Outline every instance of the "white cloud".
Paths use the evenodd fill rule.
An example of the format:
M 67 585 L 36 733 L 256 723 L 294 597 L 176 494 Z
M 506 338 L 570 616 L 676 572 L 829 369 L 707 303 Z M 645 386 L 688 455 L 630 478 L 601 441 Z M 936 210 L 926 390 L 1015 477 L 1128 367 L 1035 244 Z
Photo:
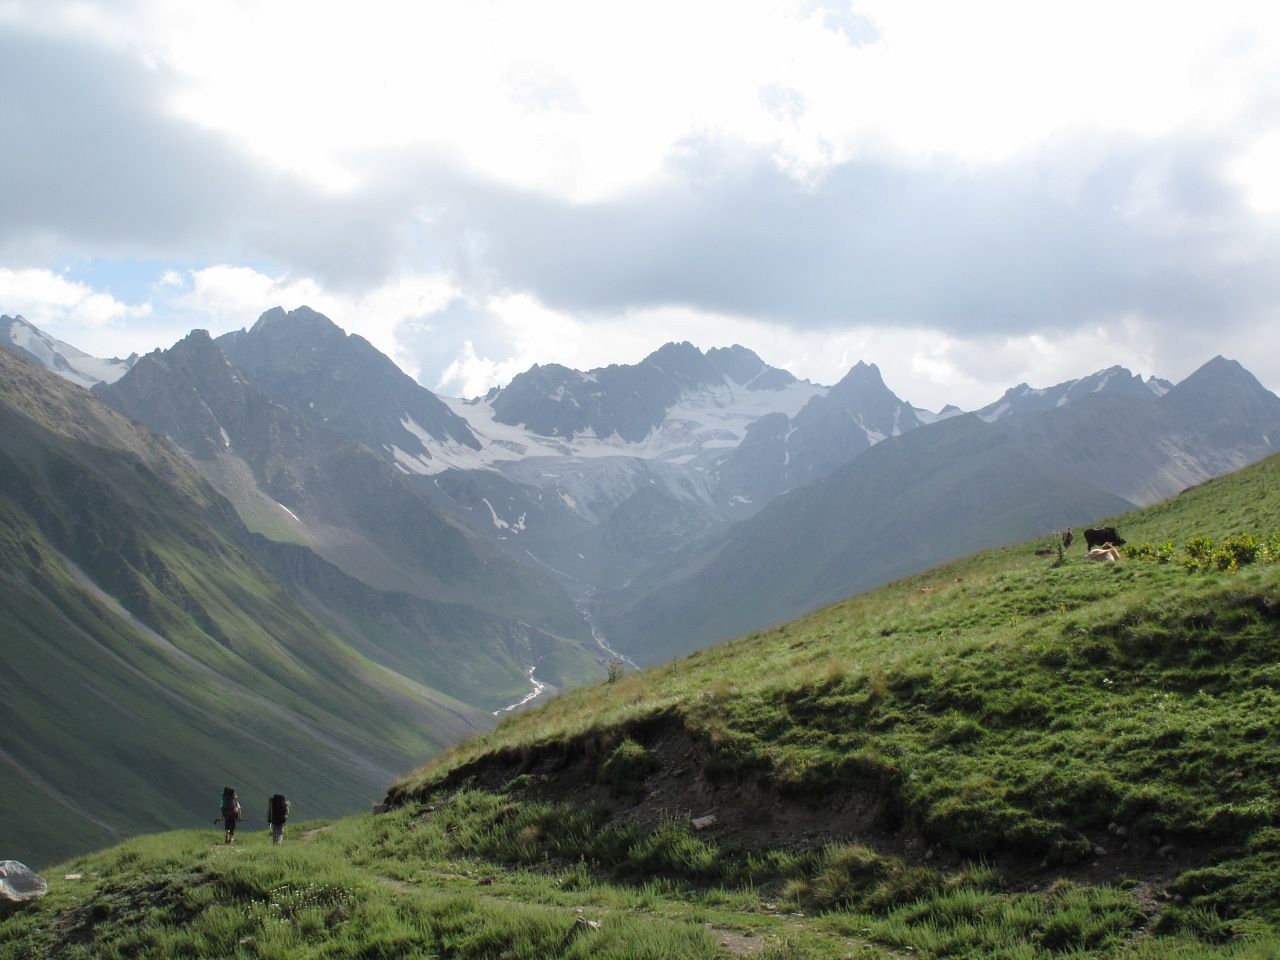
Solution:
M 0 309 L 23 312 L 61 338 L 98 354 L 166 345 L 192 325 L 220 332 L 249 324 L 267 307 L 310 305 L 372 342 L 430 385 L 474 392 L 538 361 L 585 367 L 638 359 L 667 339 L 690 339 L 704 347 L 738 341 L 801 375 L 831 383 L 857 358 L 878 362 L 891 386 L 914 403 L 978 405 L 1019 378 L 1041 385 L 1117 362 L 1176 378 L 1216 351 L 1240 357 L 1274 387 L 1280 371 L 1266 353 L 1276 212 L 1277 122 L 1269 105 L 1280 93 L 1280 6 L 1231 0 L 1205 10 L 1185 3 L 1083 1 L 1067 11 L 1017 0 L 675 2 L 623 7 L 582 1 L 407 4 L 372 0 L 353 13 L 293 0 L 225 5 L 186 0 L 100 4 L 0 2 L 20 71 L 52 63 L 45 81 L 17 95 L 18 139 L 44 145 L 41 163 L 5 199 L 10 263 L 53 263 L 52 256 L 169 259 L 201 267 L 163 273 L 141 303 L 129 303 L 46 270 L 4 272 Z M 48 149 L 100 121 L 103 146 L 128 127 L 96 179 L 82 176 L 76 151 Z M 39 39 L 77 40 L 44 59 Z M 1238 212 L 1243 195 L 1257 216 Z
M 1275 85 L 1280 54 L 1280 7 L 1243 0 L 1225 0 L 1207 17 L 1201 4 L 1083 0 L 1069 10 L 1012 0 L 974 2 L 863 0 L 852 9 L 874 27 L 874 42 L 851 43 L 845 31 L 832 28 L 834 11 L 810 3 L 658 0 L 632 7 L 572 0 L 533 4 L 512 0 L 418 4 L 371 0 L 354 13 L 297 0 L 231 5 L 169 0 L 84 16 L 81 5 L 60 5 L 44 18 L 98 42 L 131 45 L 139 57 L 173 70 L 172 109 L 195 124 L 226 133 L 261 160 L 340 191 L 368 181 L 371 157 L 417 145 L 438 147 L 478 174 L 583 201 L 659 178 L 672 149 L 691 134 L 731 139 L 771 151 L 783 166 L 802 178 L 869 151 L 998 160 L 1081 126 L 1156 136 L 1184 127 L 1216 129 L 1235 121 L 1266 85 Z M 760 91 L 789 91 L 785 109 Z
M 508 383 L 516 375 L 528 367 L 521 359 L 509 358 L 501 362 L 477 355 L 473 341 L 465 340 L 458 356 L 442 371 L 433 388 L 437 392 L 447 396 L 473 397 L 481 395 L 493 386 Z
M 90 352 L 115 342 L 121 329 L 151 316 L 153 306 L 148 302 L 129 304 L 49 270 L 36 268 L 12 269 L 0 267 L 0 312 L 21 315 L 54 336 Z

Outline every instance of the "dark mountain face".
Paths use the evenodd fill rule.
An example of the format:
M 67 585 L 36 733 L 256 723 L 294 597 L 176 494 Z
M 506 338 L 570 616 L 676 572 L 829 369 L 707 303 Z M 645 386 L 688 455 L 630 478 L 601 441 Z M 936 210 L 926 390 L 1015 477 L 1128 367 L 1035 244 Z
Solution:
M 117 410 L 177 442 L 194 457 L 196 466 L 235 506 L 251 529 L 277 539 L 305 544 L 347 573 L 375 588 L 406 593 L 431 600 L 471 604 L 501 615 L 521 618 L 573 636 L 582 632 L 570 602 L 545 573 L 522 567 L 438 512 L 424 489 L 413 484 L 405 473 L 364 445 L 268 397 L 250 377 L 231 364 L 208 334 L 198 330 L 167 351 L 151 353 L 115 384 L 98 386 L 94 391 Z M 322 338 L 333 334 L 324 323 L 314 323 Z
M 901 435 L 922 425 L 916 409 L 893 394 L 884 383 L 877 366 L 860 362 L 824 396 L 813 396 L 795 417 L 788 419 L 779 414 L 762 418 L 750 427 L 741 444 L 717 467 L 722 493 L 762 506 L 777 495 L 805 483 L 825 477 L 885 437 Z
M 663 422 L 668 410 L 684 396 L 726 388 L 730 382 L 750 390 L 779 390 L 796 379 L 788 373 L 768 366 L 753 352 L 741 346 L 712 349 L 705 354 L 688 342 L 666 344 L 636 365 L 614 365 L 581 373 L 556 364 L 538 365 L 515 377 L 509 385 L 491 396 L 497 422 L 513 425 L 519 424 L 542 436 L 568 438 L 588 432 L 601 439 L 615 434 L 624 441 L 638 443 Z
M 1280 399 L 1268 391 L 1239 362 L 1218 356 L 1209 361 L 1184 380 L 1167 391 L 1160 401 L 1163 408 L 1206 437 L 1212 436 L 1229 443 L 1274 448 L 1280 441 L 1276 435 L 1280 414 Z
M 1032 388 L 1024 383 L 1011 388 L 997 401 L 977 411 L 982 420 L 993 421 L 1008 416 L 1043 412 L 1065 406 L 1091 396 L 1102 394 L 1111 396 L 1122 395 L 1138 400 L 1154 400 L 1168 390 L 1167 382 L 1152 378 L 1146 381 L 1121 366 L 1114 366 L 1079 379 L 1066 381 L 1047 388 Z
M 415 382 L 360 336 L 347 334 L 324 316 L 304 306 L 287 313 L 278 307 L 264 313 L 251 329 L 218 337 L 217 343 L 232 363 L 250 377 L 266 395 L 304 417 L 343 434 L 392 459 L 413 464 L 432 460 L 427 439 L 477 449 L 480 445 L 467 425 L 433 394 Z
M 237 451 L 258 450 L 262 460 L 273 454 L 283 459 L 297 456 L 312 432 L 237 372 L 205 330 L 196 330 L 166 351 L 156 350 L 140 359 L 129 373 L 114 384 L 101 384 L 93 391 L 117 411 L 170 438 L 198 459 L 207 460 L 233 445 Z
M 995 422 L 1011 431 L 1027 454 L 1052 465 L 1061 473 L 1098 486 L 1139 505 L 1150 504 L 1223 473 L 1230 472 L 1280 449 L 1280 399 L 1267 391 L 1237 363 L 1217 358 L 1159 397 L 1148 394 L 1146 384 L 1134 390 L 1089 392 L 1067 404 L 1037 414 L 1005 417 Z

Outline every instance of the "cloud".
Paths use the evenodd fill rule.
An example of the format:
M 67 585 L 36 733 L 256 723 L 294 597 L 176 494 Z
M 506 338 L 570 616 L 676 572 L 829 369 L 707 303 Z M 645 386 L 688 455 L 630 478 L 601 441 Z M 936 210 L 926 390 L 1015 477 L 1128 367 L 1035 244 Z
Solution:
M 35 323 L 60 323 L 86 328 L 101 328 L 124 321 L 146 318 L 151 312 L 151 304 L 126 304 L 109 295 L 44 269 L 29 268 L 16 270 L 0 267 L 0 303 L 5 313 L 22 315 Z
M 11 264 L 44 265 L 56 257 L 152 258 L 273 263 L 321 277 L 334 286 L 378 285 L 397 265 L 406 228 L 414 213 L 388 193 L 332 194 L 260 163 L 227 136 L 196 126 L 173 115 L 164 91 L 178 80 L 167 68 L 147 64 L 130 55 L 72 39 L 0 32 L 0 114 L 14 133 L 0 156 L 0 258 Z
M 975 396 L 1014 377 L 1036 382 L 1121 360 L 1172 376 L 1218 351 L 1246 357 L 1273 336 L 1280 280 L 1274 176 L 1280 94 L 1280 29 L 1249 7 L 1226 3 L 1209 27 L 1156 6 L 1086 6 L 1065 21 L 1023 4 L 921 5 L 881 2 L 651 6 L 617 19 L 591 4 L 533 12 L 521 3 L 423 7 L 411 17 L 375 0 L 357 24 L 280 6 L 137 3 L 125 10 L 76 4 L 9 4 L 0 9 L 0 111 L 11 134 L 0 160 L 0 264 L 74 284 L 51 267 L 81 261 L 161 261 L 152 289 L 125 302 L 98 276 L 75 312 L 52 296 L 29 297 L 53 321 L 104 343 L 167 337 L 180 326 L 242 327 L 269 306 L 307 303 L 368 338 L 431 385 L 463 390 L 539 360 L 585 365 L 640 358 L 664 339 L 701 335 L 705 346 L 737 339 L 815 379 L 836 379 L 835 360 L 900 356 L 904 381 Z
M 835 167 L 818 185 L 798 184 L 757 152 L 716 143 L 692 142 L 665 184 L 609 202 L 580 206 L 474 184 L 439 214 L 432 227 L 446 235 L 479 237 L 468 246 L 468 270 L 511 291 L 528 291 L 555 310 L 605 318 L 628 310 L 682 304 L 706 311 L 805 328 L 877 325 L 927 327 L 962 334 L 1074 329 L 1139 314 L 1174 330 L 1204 324 L 1257 324 L 1280 298 L 1280 274 L 1274 269 L 1278 223 L 1253 211 L 1223 171 L 1236 143 L 1229 137 L 1180 137 L 1154 141 L 1083 134 L 1006 164 L 978 167 L 938 161 L 916 165 L 853 161 Z

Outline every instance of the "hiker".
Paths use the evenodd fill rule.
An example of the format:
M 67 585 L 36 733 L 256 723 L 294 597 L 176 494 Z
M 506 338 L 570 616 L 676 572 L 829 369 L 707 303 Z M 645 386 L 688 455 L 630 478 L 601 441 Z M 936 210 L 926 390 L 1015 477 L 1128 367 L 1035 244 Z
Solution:
M 280 845 L 283 840 L 285 825 L 288 818 L 290 803 L 284 795 L 277 793 L 269 799 L 268 821 L 272 830 L 273 844 Z
M 225 845 L 233 844 L 236 827 L 241 815 L 241 807 L 235 789 L 230 786 L 226 786 L 223 791 L 220 804 L 221 819 L 225 828 Z

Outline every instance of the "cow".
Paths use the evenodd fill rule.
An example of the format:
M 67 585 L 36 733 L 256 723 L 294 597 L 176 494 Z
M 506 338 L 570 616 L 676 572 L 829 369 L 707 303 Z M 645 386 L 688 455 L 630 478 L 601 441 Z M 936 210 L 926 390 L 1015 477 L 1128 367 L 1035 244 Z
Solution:
M 1114 526 L 1105 528 L 1087 528 L 1083 531 L 1087 549 L 1092 549 L 1106 544 L 1110 544 L 1117 547 L 1125 545 L 1126 541 L 1120 538 Z
M 1120 557 L 1119 551 L 1112 544 L 1108 543 L 1104 545 L 1090 550 L 1086 553 L 1086 559 L 1094 561 L 1113 564 L 1119 561 Z

